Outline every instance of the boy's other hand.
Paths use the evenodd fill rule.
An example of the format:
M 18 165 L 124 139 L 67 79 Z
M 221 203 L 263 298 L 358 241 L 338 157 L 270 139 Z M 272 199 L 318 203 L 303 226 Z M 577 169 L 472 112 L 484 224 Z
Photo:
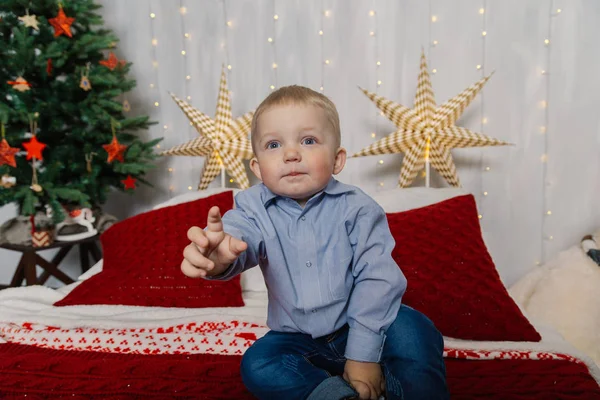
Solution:
M 346 360 L 343 377 L 354 389 L 359 395 L 359 399 L 364 400 L 377 400 L 385 390 L 385 384 L 382 372 L 381 367 L 378 363 L 370 362 L 362 362 L 351 360 Z
M 185 275 L 193 278 L 217 275 L 225 271 L 231 263 L 233 263 L 247 248 L 247 244 L 243 241 L 232 237 L 224 232 L 219 208 L 215 206 L 209 210 L 207 221 L 207 229 L 203 230 L 198 227 L 193 227 L 188 230 L 188 239 L 192 242 L 183 250 L 184 259 L 181 265 L 181 270 Z

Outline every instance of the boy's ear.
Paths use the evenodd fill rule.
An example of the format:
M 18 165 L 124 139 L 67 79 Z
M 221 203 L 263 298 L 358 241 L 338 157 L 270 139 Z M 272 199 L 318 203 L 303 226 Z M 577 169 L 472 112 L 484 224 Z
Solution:
M 262 181 L 258 160 L 257 161 L 256 157 L 253 157 L 250 162 L 249 167 L 250 165 L 250 168 L 257 178 Z
M 345 165 L 347 154 L 346 149 L 342 147 L 339 147 L 336 153 L 334 164 L 333 174 L 336 175 L 341 172 Z

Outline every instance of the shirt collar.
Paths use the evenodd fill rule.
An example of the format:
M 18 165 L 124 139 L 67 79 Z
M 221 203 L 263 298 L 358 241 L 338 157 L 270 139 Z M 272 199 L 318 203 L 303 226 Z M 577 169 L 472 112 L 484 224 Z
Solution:
M 349 192 L 355 190 L 352 186 L 342 183 L 338 181 L 333 177 L 331 177 L 326 187 L 320 192 L 316 193 L 313 197 L 323 193 L 330 195 L 337 195 Z M 273 200 L 280 197 L 284 197 L 285 196 L 280 196 L 274 193 L 269 189 L 261 182 L 262 188 L 262 200 L 265 207 Z

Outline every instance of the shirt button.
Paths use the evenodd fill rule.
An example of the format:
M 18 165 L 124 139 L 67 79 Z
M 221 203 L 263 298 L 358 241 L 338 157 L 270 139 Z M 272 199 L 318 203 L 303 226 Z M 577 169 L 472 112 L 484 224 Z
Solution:
M 311 267 L 312 265 L 313 264 L 309 261 L 307 261 L 306 264 L 307 267 Z
M 314 309 L 313 308 L 312 313 L 316 313 L 317 311 L 318 310 Z
M 306 217 L 304 216 L 302 216 L 301 219 L 303 221 L 305 221 Z

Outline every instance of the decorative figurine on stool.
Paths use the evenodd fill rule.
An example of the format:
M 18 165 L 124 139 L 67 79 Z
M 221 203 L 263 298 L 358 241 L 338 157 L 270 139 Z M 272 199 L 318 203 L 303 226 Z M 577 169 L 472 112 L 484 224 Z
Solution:
M 58 224 L 56 231 L 57 233 L 56 240 L 61 241 L 76 241 L 95 236 L 98 232 L 93 224 L 96 220 L 91 209 L 89 208 L 76 208 L 70 211 L 66 209 L 67 215 L 64 221 Z

